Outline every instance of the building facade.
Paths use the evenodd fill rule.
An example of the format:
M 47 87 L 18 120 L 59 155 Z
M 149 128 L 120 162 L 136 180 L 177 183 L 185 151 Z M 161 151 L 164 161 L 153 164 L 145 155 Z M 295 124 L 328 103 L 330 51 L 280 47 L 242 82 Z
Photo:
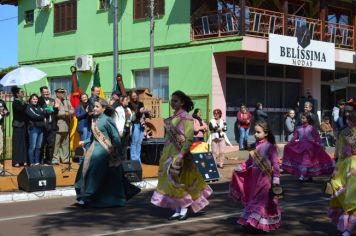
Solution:
M 328 113 L 338 99 L 343 98 L 356 97 L 355 49 L 356 3 L 350 0 L 338 1 L 279 0 L 267 1 L 228 0 L 220 1 L 184 0 L 174 1 L 156 0 L 155 25 L 155 81 L 149 81 L 149 41 L 150 27 L 147 15 L 149 2 L 145 0 L 119 1 L 119 71 L 123 76 L 124 83 L 126 88 L 149 87 L 154 95 L 163 98 L 163 118 L 169 115 L 169 94 L 179 89 L 193 96 L 197 107 L 203 108 L 204 118 L 210 118 L 212 109 L 220 108 L 228 122 L 230 140 L 234 140 L 234 124 L 240 104 L 244 103 L 253 111 L 256 102 L 262 102 L 269 115 L 269 120 L 277 137 L 283 140 L 283 113 L 296 106 L 296 101 L 303 96 L 313 95 L 316 109 L 320 116 Z M 70 66 L 75 65 L 75 56 L 92 55 L 95 63 L 100 64 L 101 83 L 105 92 L 111 92 L 113 85 L 113 15 L 111 6 L 107 0 L 80 1 L 74 0 L 64 0 L 49 1 L 50 5 L 40 8 L 36 8 L 36 1 L 12 0 L 0 0 L 1 4 L 17 4 L 19 19 L 18 25 L 19 39 L 19 64 L 35 66 L 48 74 L 47 78 L 25 87 L 29 91 L 37 91 L 39 86 L 46 84 L 53 90 L 60 85 L 70 90 L 71 82 Z M 332 43 L 335 49 L 335 69 L 328 70 L 309 66 L 297 66 L 269 63 L 269 34 L 289 36 L 297 38 L 298 28 L 307 29 L 309 40 Z M 89 93 L 93 80 L 93 71 L 78 72 L 80 86 Z

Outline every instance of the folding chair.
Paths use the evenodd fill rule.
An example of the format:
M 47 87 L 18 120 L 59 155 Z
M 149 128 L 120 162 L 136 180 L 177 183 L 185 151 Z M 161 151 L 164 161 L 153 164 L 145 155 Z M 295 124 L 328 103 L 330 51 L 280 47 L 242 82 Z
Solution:
M 208 16 L 202 16 L 202 22 L 203 30 L 203 34 L 206 35 L 210 34 L 209 22 L 208 17 Z
M 255 13 L 254 18 L 253 27 L 253 31 L 255 32 L 259 32 L 260 28 L 261 17 L 261 13 Z
M 269 33 L 273 33 L 275 32 L 275 28 L 276 18 L 275 16 L 270 16 L 269 25 Z
M 232 15 L 231 13 L 227 13 L 225 14 L 226 20 L 226 28 L 228 32 L 230 32 L 234 31 L 234 25 Z

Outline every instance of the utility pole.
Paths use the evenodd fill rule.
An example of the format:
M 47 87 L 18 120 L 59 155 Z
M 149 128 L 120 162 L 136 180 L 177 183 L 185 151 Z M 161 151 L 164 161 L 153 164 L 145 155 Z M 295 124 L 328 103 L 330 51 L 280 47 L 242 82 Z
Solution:
M 150 0 L 150 86 L 151 90 L 153 88 L 154 70 L 154 29 L 155 25 L 154 16 L 155 2 L 154 0 Z
M 113 92 L 116 88 L 117 79 L 118 71 L 118 0 L 113 0 L 114 15 L 113 34 Z

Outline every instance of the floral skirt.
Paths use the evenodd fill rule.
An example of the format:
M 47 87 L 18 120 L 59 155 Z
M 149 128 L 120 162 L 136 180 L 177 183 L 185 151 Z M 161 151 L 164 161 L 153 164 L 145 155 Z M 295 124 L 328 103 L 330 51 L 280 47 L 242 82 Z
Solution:
M 171 156 L 165 158 L 162 156 L 159 169 L 158 185 L 151 199 L 151 203 L 159 207 L 175 209 L 191 207 L 194 213 L 199 211 L 209 204 L 208 197 L 212 194 L 212 190 L 208 184 L 204 180 L 197 168 L 190 159 L 184 159 L 182 170 L 177 181 L 174 181 L 168 172 L 170 166 L 173 160 Z

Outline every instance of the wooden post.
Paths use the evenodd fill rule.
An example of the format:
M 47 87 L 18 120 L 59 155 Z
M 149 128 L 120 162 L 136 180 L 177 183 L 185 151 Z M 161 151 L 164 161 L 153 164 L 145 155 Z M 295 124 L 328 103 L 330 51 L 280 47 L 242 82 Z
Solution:
M 283 3 L 283 35 L 288 35 L 288 0 L 284 0 Z
M 321 0 L 320 5 L 320 14 L 319 14 L 321 22 L 321 28 L 320 41 L 324 41 L 325 37 L 325 28 L 326 22 L 325 24 L 326 20 L 325 22 L 326 16 L 326 6 L 327 8 L 325 0 Z
M 239 5 L 240 9 L 240 36 L 245 36 L 245 9 L 246 3 L 245 5 L 245 0 L 240 0 L 240 7 Z

